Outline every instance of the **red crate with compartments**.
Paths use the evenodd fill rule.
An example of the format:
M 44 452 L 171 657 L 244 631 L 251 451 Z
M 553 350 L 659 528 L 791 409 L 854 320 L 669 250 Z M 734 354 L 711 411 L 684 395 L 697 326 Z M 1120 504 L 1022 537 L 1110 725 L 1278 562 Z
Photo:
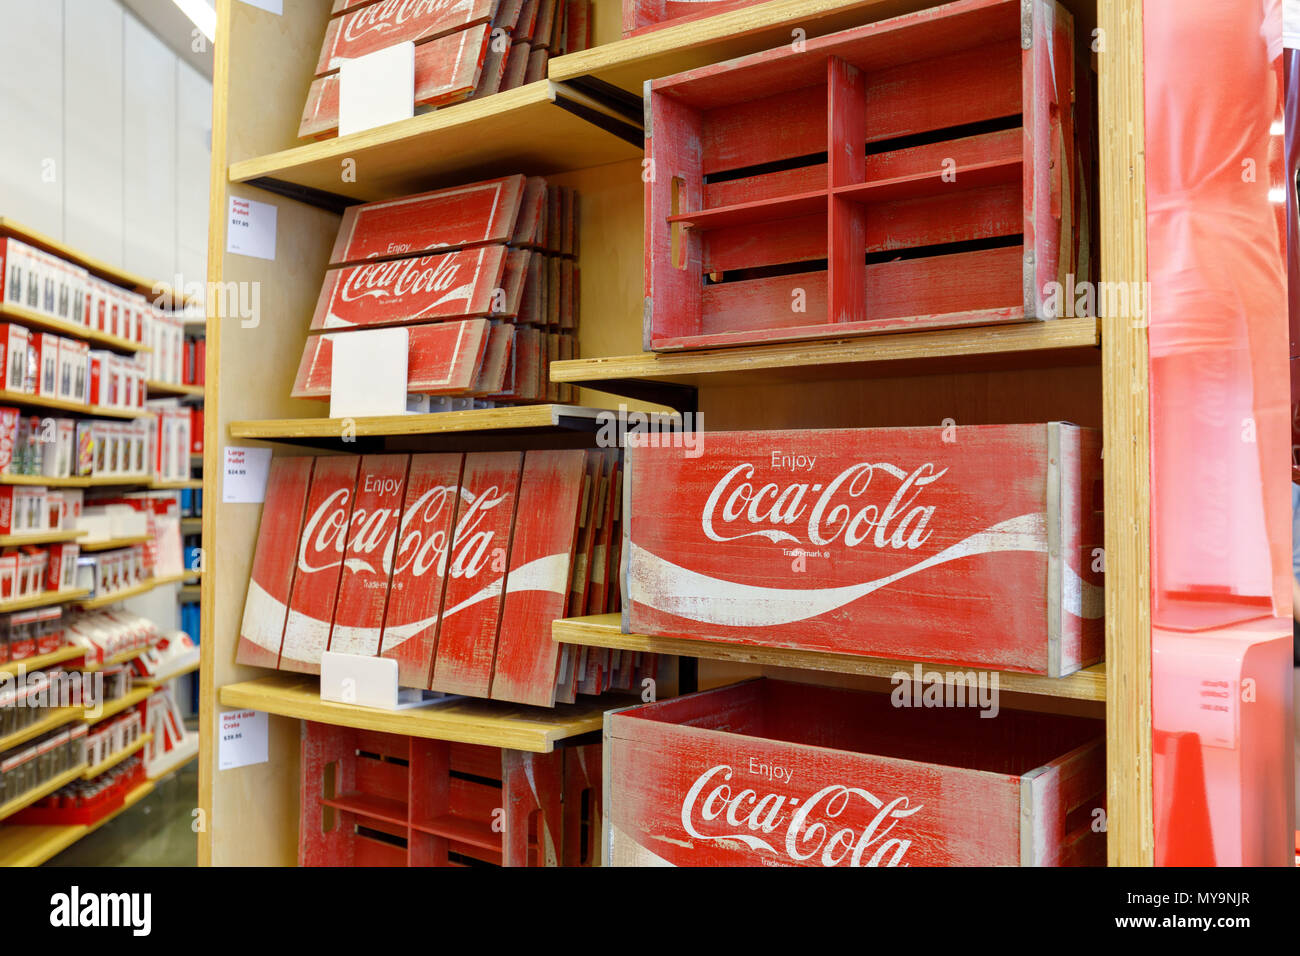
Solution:
M 1050 0 L 964 0 L 691 71 L 647 83 L 646 153 L 652 173 L 646 186 L 645 347 L 660 351 L 1046 319 L 1053 313 L 1053 287 L 1091 276 L 1086 231 L 1090 164 L 1078 148 L 1091 137 L 1076 134 L 1076 124 L 1087 124 L 1087 95 L 1077 97 L 1074 31 L 1070 14 Z
M 591 861 L 600 824 L 600 745 L 561 747 L 546 755 L 390 734 L 303 721 L 301 761 L 299 865 L 308 866 L 569 866 Z

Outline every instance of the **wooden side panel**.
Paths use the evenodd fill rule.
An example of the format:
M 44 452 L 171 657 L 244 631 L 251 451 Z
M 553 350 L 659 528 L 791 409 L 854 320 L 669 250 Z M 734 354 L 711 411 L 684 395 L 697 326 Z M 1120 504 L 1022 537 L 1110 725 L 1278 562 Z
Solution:
M 507 242 L 514 231 L 525 195 L 525 180 L 522 174 L 389 200 L 351 206 L 344 213 L 330 258 L 330 265 L 352 264 L 370 259 L 428 254 L 458 247 Z
M 523 458 L 519 452 L 467 454 L 464 467 L 442 614 L 442 623 L 430 689 L 482 697 L 488 696 L 502 605 L 502 589 L 507 569 Z
M 548 755 L 502 750 L 503 773 L 502 794 L 504 800 L 505 820 L 503 839 L 503 865 L 508 866 L 529 866 L 529 837 L 530 821 L 535 817 L 537 866 L 559 866 L 562 845 L 563 750 L 556 750 Z
M 336 603 L 347 535 L 352 513 L 360 460 L 352 455 L 316 459 L 300 539 L 296 545 L 297 567 L 289 603 L 289 612 L 278 662 L 279 669 L 318 674 L 320 654 L 326 648 Z
M 435 653 L 463 460 L 462 454 L 414 454 L 409 471 L 379 654 L 398 660 L 400 687 L 427 687 Z
M 602 744 L 562 748 L 564 777 L 563 822 L 564 845 L 561 865 L 571 867 L 596 865 L 600 856 L 599 846 L 603 825 L 602 798 Z
M 492 698 L 542 706 L 552 706 L 560 648 L 551 639 L 551 621 L 564 616 L 586 457 L 582 450 L 531 451 L 525 454 L 517 508 L 522 520 L 517 519 L 512 543 L 491 692 Z
M 276 667 L 287 616 L 297 554 L 293 546 L 300 538 L 314 458 L 309 457 L 283 457 L 272 459 L 268 476 L 262 523 L 259 527 L 237 650 L 237 663 L 268 667 Z
M 700 237 L 693 231 L 667 221 L 670 215 L 703 208 L 701 122 L 699 113 L 666 97 L 648 93 L 650 119 L 645 131 L 645 156 L 654 174 L 645 186 L 645 348 L 651 348 L 652 336 L 693 335 L 700 331 L 702 293 L 699 282 L 702 253 Z
M 352 834 L 343 813 L 325 805 L 322 800 L 356 789 L 353 758 L 355 745 L 350 731 L 305 721 L 301 725 L 298 866 L 351 865 Z
M 1106 832 L 1097 827 L 1105 812 L 1105 765 L 1104 744 L 1099 740 L 1080 747 L 1026 776 L 1022 783 L 1022 865 L 1041 866 L 1103 866 L 1106 859 Z
M 393 564 L 394 549 L 402 521 L 402 509 L 410 455 L 368 455 L 361 458 L 355 501 L 349 528 L 337 603 L 331 628 L 328 649 L 336 652 L 367 656 L 378 654 Z

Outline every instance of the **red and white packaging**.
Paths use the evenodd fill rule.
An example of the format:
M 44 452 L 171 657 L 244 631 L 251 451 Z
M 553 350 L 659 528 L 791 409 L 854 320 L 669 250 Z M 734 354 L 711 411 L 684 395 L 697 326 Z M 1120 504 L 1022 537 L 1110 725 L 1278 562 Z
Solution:
M 279 669 L 319 674 L 320 653 L 327 647 L 338 591 L 359 468 L 359 459 L 354 456 L 317 458 L 313 471 L 301 534 L 297 543 L 297 563 L 289 603 L 289 611 L 280 652 Z
M 332 627 L 327 647 L 330 651 L 375 657 L 378 653 L 396 541 L 400 526 L 410 455 L 362 455 Z
M 87 367 L 89 351 L 88 343 L 65 338 L 60 340 L 59 363 L 58 397 L 63 400 L 81 404 L 87 404 Z
M 43 487 L 4 485 L 0 487 L 0 535 L 31 533 L 48 530 L 48 511 L 46 499 L 47 489 Z
M 491 689 L 491 698 L 541 706 L 553 706 L 560 647 L 551 638 L 551 622 L 564 615 L 585 472 L 586 453 L 582 449 L 529 451 L 525 454 L 518 499 L 518 516 L 512 538 Z
M 484 319 L 469 319 L 457 322 L 446 322 L 409 327 L 407 386 L 409 392 L 433 394 L 458 394 L 469 390 L 474 383 L 486 346 L 490 324 Z M 332 373 L 332 351 L 335 340 L 351 332 L 308 336 L 292 394 L 295 398 L 329 398 Z
M 524 176 L 515 175 L 400 198 L 352 206 L 344 212 L 330 260 L 331 266 L 358 263 L 373 259 L 428 255 L 468 246 L 505 243 L 512 236 L 524 192 Z
M 518 452 L 487 452 L 466 454 L 454 532 L 431 688 L 437 691 L 483 697 L 489 694 L 504 580 L 506 574 L 523 456 Z
M 48 554 L 44 589 L 54 591 L 75 587 L 77 562 L 80 552 L 79 545 L 75 543 L 61 543 L 48 546 Z
M 16 549 L 6 549 L 0 552 L 0 601 L 7 601 L 18 597 L 18 582 L 19 556 Z M 10 650 L 12 659 L 17 659 L 13 654 L 12 640 Z
M 343 60 L 356 58 L 407 41 L 418 43 L 490 20 L 495 7 L 495 0 L 381 0 L 329 21 L 316 70 L 318 76 L 339 69 Z
M 398 660 L 400 686 L 427 688 L 436 647 L 451 537 L 455 523 L 464 455 L 458 454 L 416 454 L 411 457 L 399 534 L 396 545 L 380 650 L 382 656 Z
M 37 353 L 38 372 L 34 394 L 50 398 L 59 398 L 59 357 L 61 337 L 49 333 L 34 333 L 30 340 Z
M 370 262 L 328 271 L 310 327 L 312 331 L 399 324 L 415 324 L 490 314 L 495 293 L 501 286 L 505 262 L 505 247 L 499 244 L 430 255 Z
M 646 441 L 664 436 L 627 435 L 625 631 L 876 657 L 921 660 L 1061 676 L 1100 659 L 1103 651 L 1100 496 L 1100 435 L 1092 430 L 1054 424 L 706 433 L 692 458 L 680 440 Z
M 25 327 L 9 323 L 0 323 L 0 389 L 15 392 L 26 392 L 27 347 L 30 333 Z

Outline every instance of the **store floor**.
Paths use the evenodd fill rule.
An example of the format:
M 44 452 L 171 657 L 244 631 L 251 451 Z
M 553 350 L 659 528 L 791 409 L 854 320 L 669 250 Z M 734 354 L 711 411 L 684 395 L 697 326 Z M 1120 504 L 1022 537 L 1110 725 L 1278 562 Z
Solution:
M 161 782 L 156 789 L 132 808 L 49 861 L 46 866 L 104 867 L 109 866 L 190 867 L 197 866 L 197 838 L 191 828 L 197 800 L 198 762 L 192 762 Z

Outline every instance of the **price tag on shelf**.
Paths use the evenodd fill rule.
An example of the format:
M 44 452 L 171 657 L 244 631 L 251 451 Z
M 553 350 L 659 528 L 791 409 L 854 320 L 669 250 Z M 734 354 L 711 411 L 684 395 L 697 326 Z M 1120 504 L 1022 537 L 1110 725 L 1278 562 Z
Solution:
M 339 132 L 340 136 L 412 118 L 414 114 L 415 69 L 414 64 L 414 42 L 407 41 L 355 58 L 342 61 L 339 76 Z
M 268 716 L 266 712 L 245 710 L 224 712 L 218 714 L 219 770 L 225 770 L 267 762 L 269 758 L 268 739 Z
M 222 499 L 224 503 L 260 503 L 264 501 L 272 449 L 235 446 L 225 446 L 224 451 L 224 471 L 222 485 Z
M 271 260 L 275 260 L 277 221 L 277 207 L 272 204 L 231 196 L 227 226 L 227 252 Z

